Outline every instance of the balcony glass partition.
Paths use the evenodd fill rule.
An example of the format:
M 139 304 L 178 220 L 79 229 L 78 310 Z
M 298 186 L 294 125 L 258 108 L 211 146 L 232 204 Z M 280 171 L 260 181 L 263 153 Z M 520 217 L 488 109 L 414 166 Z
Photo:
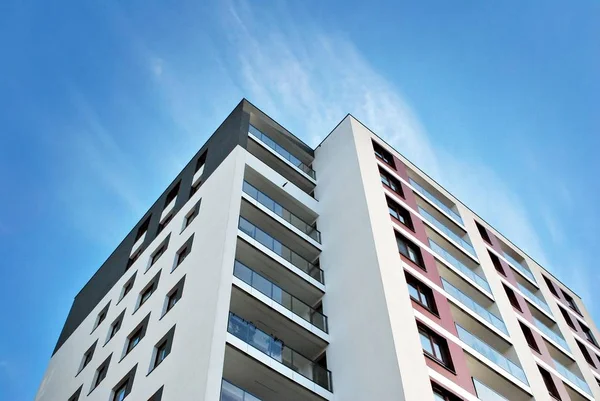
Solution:
M 474 281 L 482 287 L 489 292 L 491 292 L 490 287 L 486 279 L 480 276 L 453 256 L 441 246 L 431 239 L 429 239 L 430 248 L 436 253 L 442 257 L 447 262 L 456 268 L 460 271 L 465 275 Z
M 535 323 L 539 330 L 554 341 L 565 349 L 569 351 L 570 350 L 568 345 L 563 337 L 559 334 L 554 331 L 539 320 L 534 317 L 534 319 Z
M 449 237 L 454 241 L 464 248 L 470 255 L 477 257 L 474 249 L 470 242 L 464 239 L 455 233 L 446 226 L 423 208 L 418 207 L 419 212 L 422 217 L 426 220 L 432 224 Z
M 295 314 L 317 327 L 324 332 L 328 332 L 327 321 L 327 317 L 282 289 L 264 277 L 243 264 L 236 260 L 234 267 L 234 276 L 238 278 Z
M 311 177 L 311 178 L 316 179 L 316 175 L 314 171 L 309 167 L 294 156 L 288 151 L 273 140 L 254 126 L 250 125 L 249 128 L 249 132 L 267 146 L 273 150 L 285 159 L 292 163 L 292 164 Z
M 320 386 L 332 392 L 331 372 L 283 344 L 283 342 L 269 335 L 256 327 L 251 323 L 246 321 L 230 312 L 228 324 L 228 332 L 253 347 Z
M 443 203 L 436 197 L 415 181 L 411 178 L 408 179 L 412 187 L 418 192 L 445 212 L 462 225 L 463 223 L 462 219 L 459 214 Z
M 553 360 L 556 369 L 559 373 L 570 381 L 587 394 L 592 395 L 591 391 L 587 383 L 581 378 L 571 371 L 566 367 L 560 363 L 555 360 Z
M 552 317 L 552 313 L 549 307 L 544 300 L 543 300 L 537 296 L 520 283 L 517 283 L 520 290 L 526 297 L 536 305 L 546 312 Z
M 530 270 L 525 267 L 515 259 L 507 253 L 503 253 L 505 258 L 509 263 L 511 265 L 524 275 L 530 279 L 534 282 L 536 282 L 535 278 Z
M 527 378 L 523 369 L 513 362 L 508 359 L 495 349 L 456 323 L 459 338 L 468 345 L 517 379 L 523 383 L 528 384 Z
M 242 217 L 240 217 L 238 226 L 240 230 L 248 235 L 281 257 L 320 282 L 324 284 L 324 277 L 323 272 L 321 269 L 309 262 L 274 238 Z
M 261 401 L 260 399 L 225 380 L 222 380 L 222 385 L 221 390 L 220 401 Z
M 508 332 L 503 320 L 496 316 L 490 312 L 467 295 L 442 278 L 443 287 L 448 293 L 459 301 L 468 308 L 487 321 L 504 333 L 508 335 Z
M 477 398 L 482 401 L 510 401 L 502 396 L 479 381 L 473 378 L 474 386 L 477 394 Z
M 289 211 L 262 192 L 244 180 L 243 187 L 243 192 L 247 194 L 264 206 L 312 238 L 319 243 L 321 242 L 320 232 L 315 228 L 304 221 Z

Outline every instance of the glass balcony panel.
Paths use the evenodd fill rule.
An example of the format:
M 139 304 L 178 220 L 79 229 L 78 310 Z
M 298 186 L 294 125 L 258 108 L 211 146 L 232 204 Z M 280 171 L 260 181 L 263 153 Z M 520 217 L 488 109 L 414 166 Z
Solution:
M 221 394 L 220 401 L 245 401 L 245 391 L 224 380 L 222 382 Z
M 478 399 L 482 401 L 510 401 L 482 383 L 475 379 L 473 381 L 476 391 Z
M 459 214 L 446 205 L 442 202 L 440 200 L 411 178 L 409 178 L 409 182 L 414 189 L 441 209 L 462 225 L 463 223 L 462 219 Z
M 296 298 L 278 286 L 240 262 L 236 260 L 234 267 L 234 276 L 242 280 L 265 295 L 300 317 L 313 324 L 324 332 L 328 332 L 327 321 L 327 317 L 300 300 Z
M 587 383 L 581 378 L 571 371 L 566 367 L 553 359 L 556 370 L 562 375 L 578 387 L 587 394 L 592 395 L 589 387 Z
M 448 293 L 478 315 L 490 323 L 504 333 L 508 335 L 507 329 L 504 323 L 501 319 L 490 312 L 485 308 L 476 302 L 457 288 L 444 279 L 442 278 L 443 287 Z
M 445 225 L 424 209 L 420 207 L 418 207 L 420 215 L 424 217 L 424 218 L 457 243 L 473 256 L 477 256 L 474 249 L 470 242 L 464 239 L 455 233 L 451 230 Z
M 228 331 L 245 342 L 312 381 L 326 389 L 331 391 L 331 373 L 314 362 L 286 346 L 280 341 L 270 336 L 250 323 L 243 320 L 230 312 L 228 328 Z M 240 337 L 243 333 L 247 333 L 247 338 Z M 246 326 L 246 331 L 242 326 Z
M 561 346 L 566 350 L 570 351 L 569 347 L 564 338 L 559 334 L 554 331 L 539 320 L 534 317 L 534 320 L 536 325 L 540 331 L 550 338 L 555 342 Z
M 491 292 L 491 289 L 486 279 L 480 276 L 449 253 L 449 252 L 435 242 L 433 240 L 429 239 L 430 248 L 436 253 L 441 256 L 449 263 L 478 284 L 489 292 Z
M 541 299 L 536 295 L 520 283 L 517 283 L 520 290 L 527 298 L 546 312 L 551 316 L 553 316 L 551 311 L 549 307 L 546 303 L 546 302 Z
M 511 265 L 533 281 L 534 282 L 536 282 L 535 277 L 534 277 L 532 272 L 507 253 L 503 253 L 505 258 Z
M 515 364 L 492 347 L 457 324 L 456 326 L 459 338 L 468 345 L 475 350 L 525 384 L 528 384 L 527 378 L 522 368 Z
M 244 219 L 240 219 L 239 224 L 239 229 L 243 231 L 246 234 L 253 238 L 255 237 L 255 226 L 250 223 L 246 220 Z

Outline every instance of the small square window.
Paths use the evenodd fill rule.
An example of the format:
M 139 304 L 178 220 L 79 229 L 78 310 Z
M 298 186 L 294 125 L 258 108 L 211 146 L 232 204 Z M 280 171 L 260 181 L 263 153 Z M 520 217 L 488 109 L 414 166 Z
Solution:
M 180 186 L 180 182 L 178 182 L 167 194 L 164 205 L 164 207 L 168 206 L 177 196 L 179 191 Z
M 92 361 L 95 349 L 97 344 L 97 339 L 84 354 L 82 358 L 82 363 L 81 361 L 80 367 L 78 371 L 78 374 Z
M 140 306 L 144 304 L 150 297 L 154 291 L 154 286 L 152 285 L 144 291 L 142 292 L 141 297 Z
M 165 304 L 163 308 L 163 316 L 174 307 L 181 298 L 185 281 L 185 276 L 183 276 L 179 282 L 170 290 L 166 297 Z
M 141 340 L 143 338 L 141 329 L 138 329 L 128 340 L 127 353 L 129 353 Z
M 173 213 L 169 213 L 169 214 L 159 225 L 157 229 L 157 235 L 161 233 L 164 229 L 172 220 L 174 216 L 174 214 Z
M 142 251 L 141 247 L 135 254 L 131 255 L 129 259 L 128 260 L 126 267 L 126 272 L 138 259 L 142 252 Z
M 149 215 L 139 227 L 137 232 L 136 234 L 135 241 L 137 241 L 139 239 L 147 232 L 149 225 L 151 217 L 151 215 Z
M 167 245 L 163 244 L 152 254 L 151 261 L 151 266 L 155 264 L 160 258 L 164 253 L 166 250 L 166 246 Z
M 92 331 L 93 331 L 106 319 L 108 312 L 109 307 L 110 305 L 110 301 L 99 313 L 96 320 L 94 327 Z
M 106 342 L 107 343 L 115 336 L 120 329 L 122 325 L 123 317 L 124 319 L 125 310 L 123 310 L 119 316 L 115 319 L 111 325 Z
M 190 191 L 190 193 L 189 198 L 193 197 L 193 195 L 197 192 L 200 187 L 202 183 L 202 180 L 198 180 L 195 184 L 191 186 Z
M 140 292 L 138 303 L 136 310 L 138 309 L 149 299 L 156 289 L 160 278 L 161 270 L 158 271 L 158 272 L 152 279 Z
M 97 368 L 97 370 L 96 371 L 91 390 L 92 391 L 103 381 L 107 374 L 110 361 L 112 354 Z
M 154 348 L 154 353 L 152 365 L 150 367 L 150 371 L 154 370 L 166 357 L 170 354 L 172 346 L 175 329 L 174 325 L 157 343 Z
M 130 353 L 140 342 L 144 338 L 147 328 L 150 316 L 150 314 L 148 314 L 132 331 L 127 337 L 126 344 L 123 357 Z
M 135 378 L 135 374 L 137 369 L 137 363 L 115 386 L 112 390 L 112 396 L 111 401 L 123 401 L 130 394 L 133 384 Z
M 171 294 L 168 298 L 167 305 L 167 311 L 168 311 L 176 304 L 180 297 L 179 295 L 179 291 L 177 290 L 175 290 L 175 292 Z
M 189 226 L 199 213 L 200 203 L 201 205 L 201 200 L 199 200 L 195 205 L 187 214 L 184 219 L 184 224 L 182 230 L 182 231 Z
M 136 279 L 137 272 L 135 272 L 129 280 L 124 284 L 121 295 L 119 301 L 123 299 L 133 288 L 135 281 L 135 277 Z
M 69 397 L 68 401 L 78 401 L 80 397 L 83 385 L 82 387 L 81 385 L 71 397 Z
M 161 386 L 147 401 L 161 401 L 162 399 L 163 387 L 165 386 Z

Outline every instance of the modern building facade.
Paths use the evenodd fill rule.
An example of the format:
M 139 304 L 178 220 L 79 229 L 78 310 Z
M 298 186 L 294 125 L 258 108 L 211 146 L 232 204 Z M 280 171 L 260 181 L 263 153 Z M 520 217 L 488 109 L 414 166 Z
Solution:
M 450 401 L 600 400 L 600 352 L 598 331 L 578 296 L 350 114 L 313 150 L 244 99 L 233 111 L 79 293 L 75 299 L 37 395 L 37 401 L 113 400 L 158 401 L 369 401 L 373 400 Z

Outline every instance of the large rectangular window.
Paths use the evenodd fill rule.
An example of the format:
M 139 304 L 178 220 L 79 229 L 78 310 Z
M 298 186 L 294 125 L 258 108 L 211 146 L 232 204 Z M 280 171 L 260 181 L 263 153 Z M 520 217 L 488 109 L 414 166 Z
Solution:
M 492 244 L 491 239 L 485 227 L 484 227 L 479 223 L 476 221 L 475 221 L 477 228 L 481 236 L 484 241 L 491 245 Z
M 388 173 L 382 169 L 380 167 L 379 169 L 381 182 L 395 193 L 404 198 L 404 193 L 401 186 L 400 182 L 393 177 Z
M 424 325 L 418 324 L 418 328 L 422 347 L 426 355 L 427 355 L 449 369 L 453 370 L 453 367 L 447 342 L 444 338 L 435 333 Z
M 578 307 L 576 304 L 575 300 L 568 294 L 563 290 L 561 288 L 561 291 L 570 308 L 574 311 L 581 316 L 581 312 L 580 312 Z
M 501 264 L 500 260 L 496 255 L 489 251 L 488 252 L 488 253 L 493 264 L 498 273 L 499 273 L 506 277 L 506 274 Z
M 566 322 L 572 329 L 577 330 L 575 325 L 572 319 L 569 315 L 569 314 L 566 310 L 559 306 L 560 311 L 562 315 Z
M 561 401 L 560 395 L 552 377 L 547 371 L 538 366 L 538 368 L 542 376 L 544 382 L 550 395 L 556 399 Z
M 596 368 L 596 365 L 593 359 L 586 346 L 582 344 L 578 341 L 576 341 L 578 346 L 584 357 L 589 364 L 595 368 Z
M 408 273 L 405 273 L 409 291 L 411 298 L 433 313 L 437 315 L 437 308 L 435 302 L 433 291 L 431 289 Z
M 387 201 L 388 208 L 389 214 L 397 220 L 401 222 L 401 223 L 412 231 L 414 231 L 414 229 L 411 217 L 410 212 L 401 207 L 390 199 L 386 197 Z
M 504 289 L 511 304 L 514 308 L 521 312 L 522 312 L 522 308 L 521 307 L 514 291 L 505 285 L 503 284 Z
M 420 249 L 413 243 L 400 234 L 396 232 L 396 239 L 399 252 L 414 263 L 423 269 L 425 269 Z
M 580 323 L 580 326 L 585 337 L 589 342 L 596 346 L 598 346 L 597 342 L 590 329 L 586 326 Z
M 531 329 L 519 321 L 519 324 L 528 344 L 530 348 L 537 352 L 539 355 L 540 351 L 539 348 L 535 340 L 535 338 Z
M 383 161 L 390 166 L 395 168 L 394 163 L 393 156 L 386 150 L 380 145 L 373 141 L 372 143 L 373 145 L 374 151 L 377 157 Z
M 545 276 L 543 276 L 543 278 L 545 282 L 552 294 L 556 297 L 560 296 L 559 295 L 552 281 Z

